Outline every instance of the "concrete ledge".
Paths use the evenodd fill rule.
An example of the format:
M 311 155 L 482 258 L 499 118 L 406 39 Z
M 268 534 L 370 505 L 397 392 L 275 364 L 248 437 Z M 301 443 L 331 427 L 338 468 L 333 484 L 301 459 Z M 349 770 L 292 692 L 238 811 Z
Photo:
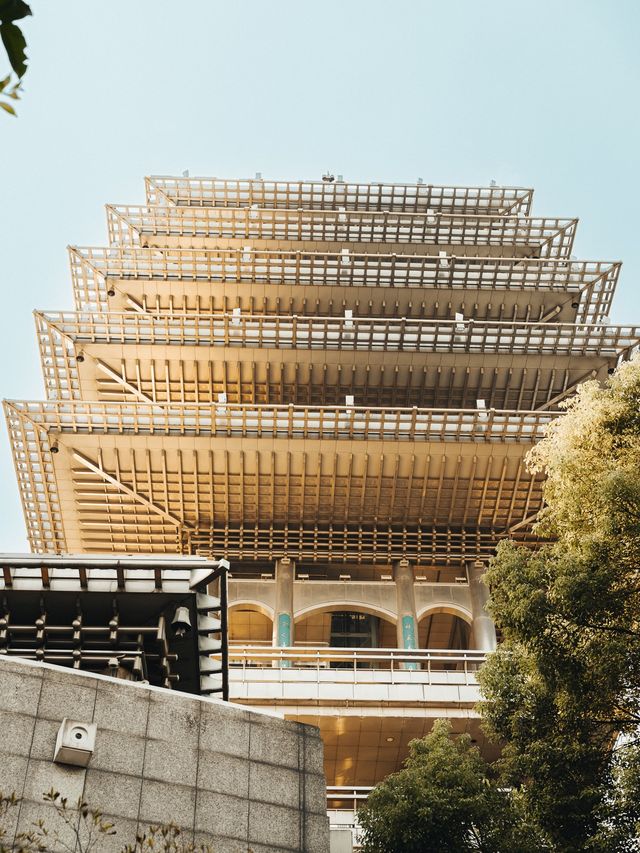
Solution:
M 318 729 L 229 703 L 39 663 L 0 656 L 0 724 L 4 736 L 0 744 L 1 790 L 23 797 L 10 831 L 21 831 L 40 816 L 54 829 L 59 829 L 54 811 L 42 802 L 42 794 L 53 786 L 72 801 L 81 796 L 116 822 L 118 835 L 101 839 L 101 852 L 117 851 L 151 823 L 173 821 L 198 842 L 209 844 L 219 853 L 278 851 L 328 853 L 329 837 L 323 769 L 323 752 Z M 57 764 L 52 761 L 57 732 L 63 717 L 98 724 L 95 751 L 87 768 Z

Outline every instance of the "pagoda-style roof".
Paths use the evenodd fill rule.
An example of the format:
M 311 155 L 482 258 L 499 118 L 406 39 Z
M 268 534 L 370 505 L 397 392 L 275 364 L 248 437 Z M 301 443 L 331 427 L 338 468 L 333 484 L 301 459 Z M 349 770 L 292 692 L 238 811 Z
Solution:
M 620 269 L 618 262 L 576 260 L 572 255 L 577 219 L 531 216 L 532 190 L 519 187 L 467 187 L 349 182 L 327 174 L 322 181 L 281 181 L 155 176 L 146 179 L 146 205 L 107 205 L 109 247 L 69 248 L 76 312 L 37 312 L 36 320 L 47 402 L 8 401 L 5 407 L 31 544 L 35 551 L 192 553 L 259 563 L 284 557 L 306 562 L 384 564 L 405 558 L 428 569 L 490 558 L 499 539 L 509 535 L 534 545 L 532 523 L 542 504 L 541 477 L 526 470 L 525 455 L 579 383 L 604 378 L 640 346 L 640 326 L 611 326 L 608 316 Z
M 35 313 L 48 398 L 131 402 L 216 403 L 222 398 L 231 403 L 343 404 L 348 396 L 358 405 L 476 407 L 480 399 L 486 407 L 552 408 L 580 382 L 593 377 L 604 378 L 640 341 L 639 327 L 545 323 L 503 323 L 316 317 L 71 312 Z M 212 348 L 220 351 L 212 359 Z
M 621 267 L 619 262 L 569 261 L 554 259 L 423 255 L 341 252 L 297 252 L 245 249 L 210 249 L 142 248 L 138 246 L 117 246 L 110 248 L 70 248 L 70 261 L 77 310 L 129 310 L 221 313 L 239 306 L 243 312 L 275 314 L 282 313 L 330 315 L 343 313 L 346 306 L 364 315 L 449 318 L 452 311 L 471 314 L 477 319 L 553 319 L 566 322 L 592 322 L 607 316 Z
M 487 187 L 440 186 L 423 184 L 346 182 L 342 180 L 308 181 L 277 181 L 257 179 L 232 180 L 207 177 L 150 176 L 145 179 L 147 203 L 151 205 L 169 203 L 181 206 L 247 207 L 325 209 L 385 210 L 426 212 L 432 209 L 442 212 L 465 213 L 529 214 L 533 190 L 528 188 L 491 186 Z
M 385 560 L 394 549 L 389 545 L 373 556 L 358 544 L 362 530 L 374 542 L 378 528 L 384 540 L 394 529 L 405 530 L 404 554 L 414 560 L 457 559 L 478 554 L 479 542 L 489 553 L 499 533 L 532 518 L 541 506 L 541 479 L 526 472 L 522 455 L 540 436 L 555 413 L 405 409 L 364 409 L 355 407 L 106 405 L 95 403 L 34 403 L 10 401 L 5 404 L 20 485 L 28 515 L 30 537 L 35 550 L 191 551 L 207 553 L 207 542 L 219 543 L 222 530 L 231 537 L 224 555 L 240 557 L 232 533 L 254 540 L 254 553 L 263 552 L 274 530 L 306 533 L 344 528 L 341 552 L 328 558 Z M 418 540 L 421 527 L 438 529 L 440 536 L 432 544 Z
M 112 245 L 130 245 L 196 248 L 230 247 L 229 241 L 259 241 L 255 248 L 269 248 L 271 241 L 319 250 L 337 243 L 366 247 L 384 245 L 387 252 L 393 245 L 405 251 L 413 245 L 459 254 L 517 257 L 547 257 L 570 258 L 578 219 L 491 215 L 477 215 L 375 211 L 342 211 L 252 208 L 187 207 L 124 205 L 107 205 L 109 240 Z

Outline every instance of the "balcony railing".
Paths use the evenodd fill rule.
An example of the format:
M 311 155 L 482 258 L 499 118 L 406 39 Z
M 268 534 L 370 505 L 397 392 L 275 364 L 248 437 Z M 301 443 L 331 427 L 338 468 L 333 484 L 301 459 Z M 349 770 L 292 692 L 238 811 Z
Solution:
M 72 248 L 69 253 L 77 307 L 81 309 L 107 305 L 107 279 L 166 281 L 190 281 L 204 283 L 225 282 L 295 286 L 301 289 L 307 286 L 443 289 L 553 292 L 566 291 L 576 293 L 578 323 L 607 315 L 619 273 L 620 264 L 611 262 L 567 261 L 553 259 L 452 257 L 363 253 L 282 252 L 251 249 L 153 249 L 130 246 L 107 248 Z
M 235 180 L 164 176 L 152 176 L 145 179 L 148 204 L 161 204 L 169 202 L 178 205 L 213 207 L 250 207 L 254 205 L 273 208 L 338 209 L 417 211 L 426 211 L 432 208 L 442 211 L 462 212 L 529 213 L 533 189 L 514 187 L 481 187 L 437 186 L 420 183 L 413 184 L 393 183 L 362 183 L 338 181 L 279 181 L 256 179 Z
M 296 646 L 283 648 L 268 647 L 261 645 L 239 645 L 235 643 L 230 646 L 229 663 L 234 670 L 233 679 L 237 682 L 244 680 L 254 683 L 261 680 L 271 682 L 301 681 L 300 670 L 315 674 L 318 681 L 346 681 L 359 684 L 376 682 L 403 683 L 416 680 L 427 685 L 476 685 L 476 672 L 486 658 L 486 653 L 479 650 L 409 650 L 382 648 L 349 648 Z
M 323 407 L 221 404 L 213 405 L 135 404 L 88 402 L 4 401 L 10 428 L 16 418 L 24 418 L 48 433 L 191 436 L 223 436 L 318 439 L 436 441 L 524 442 L 532 444 L 544 436 L 547 425 L 561 413 L 552 411 L 516 412 L 512 411 L 484 410 L 399 408 Z
M 75 343 L 98 343 L 136 346 L 150 344 L 184 346 L 303 349 L 381 351 L 494 353 L 540 355 L 613 356 L 637 346 L 640 341 L 640 326 L 579 325 L 566 323 L 503 322 L 476 321 L 472 319 L 431 321 L 405 319 L 278 316 L 227 314 L 218 315 L 75 312 L 48 312 L 36 315 L 44 359 L 51 359 L 54 353 L 47 327 L 53 326 L 60 334 L 70 336 Z
M 381 212 L 305 210 L 249 208 L 148 207 L 137 205 L 107 205 L 107 215 L 110 245 L 140 245 L 153 236 L 223 239 L 247 239 L 307 242 L 393 243 L 470 247 L 520 247 L 540 256 L 568 258 L 571 252 L 577 224 L 577 219 L 511 216 Z

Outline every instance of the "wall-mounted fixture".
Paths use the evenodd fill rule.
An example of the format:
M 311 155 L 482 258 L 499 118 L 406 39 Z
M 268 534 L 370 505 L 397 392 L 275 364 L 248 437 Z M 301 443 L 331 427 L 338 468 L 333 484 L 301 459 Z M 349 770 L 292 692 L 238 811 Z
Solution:
M 88 766 L 91 757 L 94 752 L 97 728 L 96 723 L 86 723 L 64 718 L 57 735 L 53 762 L 84 767 Z

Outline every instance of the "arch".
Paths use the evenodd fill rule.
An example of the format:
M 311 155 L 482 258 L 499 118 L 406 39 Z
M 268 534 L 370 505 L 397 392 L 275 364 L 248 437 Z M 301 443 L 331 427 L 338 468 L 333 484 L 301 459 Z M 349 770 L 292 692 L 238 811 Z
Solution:
M 243 599 L 239 600 L 234 600 L 232 604 L 229 604 L 228 609 L 229 614 L 235 609 L 255 610 L 273 622 L 274 618 L 274 610 L 264 603 L 249 599 Z
M 321 604 L 313 605 L 307 607 L 294 613 L 294 624 L 310 616 L 320 613 L 325 613 L 347 611 L 357 612 L 379 617 L 388 621 L 395 625 L 397 621 L 397 617 L 395 613 L 382 607 L 364 604 L 359 602 L 341 601 L 337 602 L 326 602 Z
M 471 627 L 473 622 L 471 611 L 459 605 L 450 602 L 445 604 L 431 603 L 417 612 L 417 619 L 418 623 L 427 617 L 436 613 L 445 613 L 449 615 L 459 617 Z

